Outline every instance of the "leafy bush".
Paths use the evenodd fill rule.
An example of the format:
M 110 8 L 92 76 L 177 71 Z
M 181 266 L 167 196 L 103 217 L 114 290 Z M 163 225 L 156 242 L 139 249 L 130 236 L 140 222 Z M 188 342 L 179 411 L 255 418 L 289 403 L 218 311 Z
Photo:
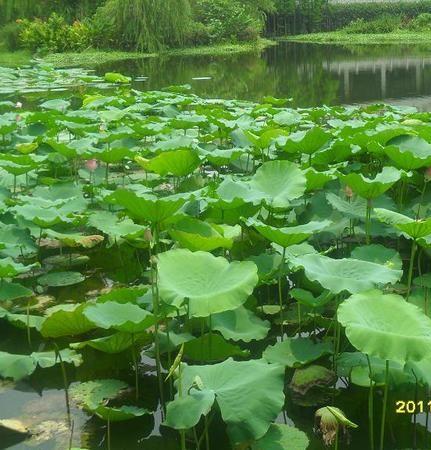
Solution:
M 351 26 L 352 22 L 354 27 L 365 29 L 371 23 L 383 17 L 385 18 L 379 27 L 388 27 L 392 24 L 387 17 L 403 18 L 403 26 L 415 21 L 420 15 L 431 13 L 431 0 L 422 0 L 393 2 L 387 1 L 378 2 L 330 3 L 320 0 L 275 0 L 276 13 L 268 16 L 266 31 L 270 34 L 296 34 L 306 32 L 331 31 Z
M 410 22 L 408 26 L 410 30 L 420 31 L 431 30 L 431 13 L 425 13 L 421 14 Z
M 53 12 L 46 22 L 40 19 L 36 19 L 32 21 L 25 19 L 19 21 L 21 26 L 20 39 L 22 47 L 35 51 L 61 52 L 68 51 L 81 51 L 90 46 L 91 42 L 91 35 L 89 26 L 85 23 L 76 21 L 70 26 L 63 17 Z
M 402 27 L 403 23 L 403 18 L 400 16 L 395 16 L 384 14 L 384 15 L 374 20 L 368 22 L 361 18 L 357 19 L 352 22 L 346 27 L 344 29 L 345 32 L 353 34 L 370 34 L 389 33 L 394 31 Z
M 200 23 L 199 31 L 202 37 L 200 42 L 194 43 L 214 43 L 226 41 L 240 41 L 253 40 L 257 39 L 263 28 L 263 21 L 258 12 L 252 5 L 247 2 L 243 2 L 234 0 L 197 0 L 194 4 L 194 18 L 195 22 Z

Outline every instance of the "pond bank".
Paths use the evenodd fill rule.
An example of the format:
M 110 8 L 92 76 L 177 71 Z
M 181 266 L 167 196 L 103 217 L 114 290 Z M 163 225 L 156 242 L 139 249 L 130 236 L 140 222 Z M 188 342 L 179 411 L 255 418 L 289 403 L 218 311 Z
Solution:
M 279 41 L 286 41 L 310 43 L 323 44 L 338 44 L 342 45 L 349 44 L 365 45 L 374 44 L 418 44 L 431 42 L 431 32 L 420 32 L 400 31 L 391 33 L 373 34 L 361 34 L 347 33 L 343 31 L 336 31 L 332 32 L 314 33 L 292 36 L 285 36 L 276 39 Z
M 275 41 L 267 39 L 260 39 L 254 42 L 235 43 L 166 50 L 156 53 L 131 52 L 98 50 L 92 49 L 80 53 L 74 52 L 59 53 L 49 54 L 43 57 L 41 61 L 51 64 L 57 68 L 63 68 L 80 66 L 83 67 L 94 67 L 101 64 L 111 63 L 117 61 L 179 55 L 184 56 L 203 55 L 216 56 L 264 50 L 263 49 L 277 43 Z M 29 52 L 23 51 L 7 53 L 9 52 L 0 53 L 0 65 L 13 66 L 27 64 L 31 61 L 32 56 Z

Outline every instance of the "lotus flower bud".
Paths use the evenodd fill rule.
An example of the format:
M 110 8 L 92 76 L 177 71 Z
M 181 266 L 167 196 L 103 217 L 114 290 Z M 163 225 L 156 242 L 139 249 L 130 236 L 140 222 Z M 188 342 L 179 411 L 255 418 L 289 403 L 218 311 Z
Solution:
M 315 424 L 314 431 L 322 436 L 325 446 L 331 446 L 335 441 L 337 434 L 340 434 L 348 440 L 348 433 L 347 428 L 357 428 L 357 425 L 349 420 L 341 409 L 330 406 L 329 406 L 318 409 L 315 413 Z
M 425 171 L 425 179 L 427 182 L 431 180 L 431 167 L 428 167 Z
M 20 122 L 22 120 L 22 116 L 18 114 L 17 114 L 15 118 L 16 122 Z
M 144 238 L 147 242 L 151 242 L 153 240 L 153 236 L 150 228 L 147 228 L 144 233 Z
M 353 197 L 353 191 L 350 186 L 346 185 L 344 189 L 345 195 L 349 198 Z
M 91 159 L 86 161 L 86 167 L 89 171 L 94 172 L 98 167 L 98 163 L 96 159 Z

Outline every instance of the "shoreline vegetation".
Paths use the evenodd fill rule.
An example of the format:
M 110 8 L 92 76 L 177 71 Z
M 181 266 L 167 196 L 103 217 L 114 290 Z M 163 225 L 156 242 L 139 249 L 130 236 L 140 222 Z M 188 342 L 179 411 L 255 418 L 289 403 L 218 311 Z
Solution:
M 352 45 L 387 44 L 410 44 L 427 43 L 431 42 L 431 31 L 414 32 L 404 31 L 400 31 L 388 33 L 378 33 L 368 34 L 362 33 L 358 34 L 350 33 L 341 30 L 339 31 L 316 33 L 277 37 L 275 41 L 285 41 L 303 43 L 326 44 L 338 44 L 343 45 L 348 44 Z
M 275 40 L 260 38 L 258 40 L 251 42 L 218 44 L 205 46 L 163 50 L 156 53 L 138 52 L 115 51 L 91 49 L 80 52 L 51 53 L 37 59 L 41 61 L 52 65 L 56 68 L 65 68 L 78 66 L 83 67 L 94 67 L 100 65 L 122 60 L 177 56 L 197 56 L 202 55 L 219 56 L 237 53 L 256 51 L 260 51 L 277 43 Z M 0 52 L 0 65 L 9 66 L 16 66 L 29 64 L 33 58 L 32 52 L 20 50 L 22 51 L 8 52 L 9 51 Z

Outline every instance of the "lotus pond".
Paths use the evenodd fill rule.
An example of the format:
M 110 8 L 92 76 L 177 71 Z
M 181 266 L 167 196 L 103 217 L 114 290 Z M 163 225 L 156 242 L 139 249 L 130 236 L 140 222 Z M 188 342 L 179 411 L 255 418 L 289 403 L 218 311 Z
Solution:
M 127 77 L 112 72 L 100 77 L 82 70 L 57 71 L 45 66 L 19 69 L 2 69 L 0 120 L 0 448 L 58 450 L 82 449 L 295 450 L 334 448 L 383 450 L 430 448 L 429 426 L 431 371 L 430 265 L 431 223 L 430 213 L 431 113 L 384 105 L 291 108 L 289 99 L 266 97 L 259 103 L 236 100 L 205 99 L 194 94 L 187 85 L 156 91 L 133 90 Z

